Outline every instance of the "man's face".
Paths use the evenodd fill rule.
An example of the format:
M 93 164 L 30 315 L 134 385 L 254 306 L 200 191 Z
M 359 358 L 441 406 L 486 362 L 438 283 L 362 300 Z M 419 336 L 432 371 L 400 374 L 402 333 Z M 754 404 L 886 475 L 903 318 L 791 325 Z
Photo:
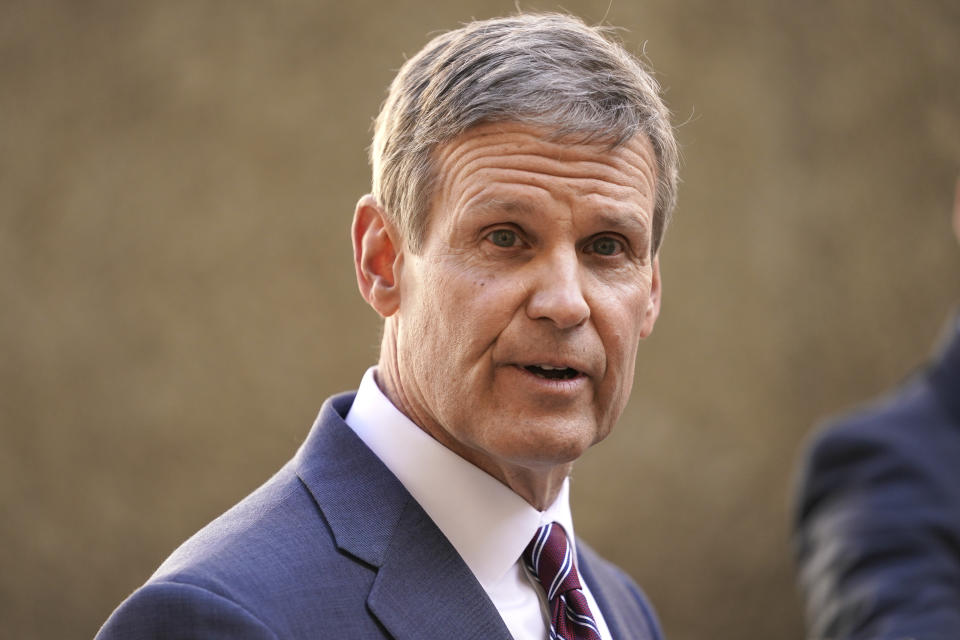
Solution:
M 547 141 L 536 128 L 500 124 L 475 128 L 439 150 L 437 185 L 425 238 L 419 255 L 406 251 L 398 261 L 399 310 L 392 316 L 401 402 L 412 419 L 447 447 L 502 480 L 518 470 L 545 470 L 572 462 L 594 443 L 606 438 L 629 398 L 639 340 L 650 334 L 659 311 L 660 283 L 657 259 L 651 255 L 651 234 L 656 178 L 654 152 L 642 135 L 612 151 L 605 145 L 563 144 Z

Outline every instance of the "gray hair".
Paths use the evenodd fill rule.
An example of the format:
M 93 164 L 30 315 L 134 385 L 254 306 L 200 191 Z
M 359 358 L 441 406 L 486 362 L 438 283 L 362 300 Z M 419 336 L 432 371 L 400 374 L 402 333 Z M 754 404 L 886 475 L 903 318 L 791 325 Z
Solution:
M 613 149 L 641 133 L 648 137 L 656 156 L 658 168 L 651 251 L 656 253 L 676 200 L 679 154 L 668 111 L 659 95 L 659 86 L 641 62 L 607 36 L 607 29 L 588 26 L 576 17 L 559 14 L 522 14 L 472 23 L 437 36 L 400 68 L 377 118 L 370 155 L 373 177 L 373 195 L 415 253 L 420 250 L 425 235 L 436 176 L 435 151 L 472 127 L 490 122 L 514 122 L 550 129 L 552 139 L 607 143 Z

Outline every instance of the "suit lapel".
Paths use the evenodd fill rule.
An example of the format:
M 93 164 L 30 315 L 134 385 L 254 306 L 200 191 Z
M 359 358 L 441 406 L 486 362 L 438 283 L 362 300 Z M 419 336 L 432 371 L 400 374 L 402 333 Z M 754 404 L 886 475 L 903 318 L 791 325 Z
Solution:
M 662 640 L 659 624 L 653 612 L 645 602 L 641 593 L 637 590 L 630 590 L 625 585 L 625 578 L 620 571 L 602 559 L 578 538 L 578 567 L 600 609 L 604 619 L 614 639 L 629 638 L 633 640 Z
M 493 604 L 454 548 L 396 478 L 342 420 L 354 399 L 352 394 L 343 394 L 325 402 L 318 420 L 294 461 L 299 476 L 316 500 L 332 532 L 338 548 L 373 567 L 377 573 L 367 601 L 370 611 L 396 640 L 421 640 L 459 638 L 510 639 L 510 635 Z
M 480 585 L 455 550 L 416 502 L 410 500 L 400 519 L 383 564 L 378 573 L 368 599 L 369 608 L 396 639 L 447 640 L 451 638 L 476 638 L 509 640 L 510 636 L 499 614 Z
M 584 544 L 578 540 L 578 569 L 599 607 L 604 620 L 613 638 L 633 638 L 634 632 L 629 633 L 622 618 L 618 613 L 616 607 L 612 606 L 610 595 L 607 591 L 607 582 L 598 579 L 588 556 L 582 552 Z

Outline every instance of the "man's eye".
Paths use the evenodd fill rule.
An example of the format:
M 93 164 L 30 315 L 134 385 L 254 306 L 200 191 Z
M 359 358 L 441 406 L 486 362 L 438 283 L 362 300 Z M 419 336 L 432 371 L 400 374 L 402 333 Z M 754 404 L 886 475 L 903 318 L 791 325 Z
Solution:
M 508 229 L 499 229 L 491 232 L 487 237 L 494 245 L 505 248 L 514 247 L 518 241 L 518 237 L 516 232 Z
M 590 252 L 600 255 L 607 256 L 618 255 L 623 249 L 623 245 L 619 240 L 609 237 L 601 237 L 592 241 L 590 245 Z

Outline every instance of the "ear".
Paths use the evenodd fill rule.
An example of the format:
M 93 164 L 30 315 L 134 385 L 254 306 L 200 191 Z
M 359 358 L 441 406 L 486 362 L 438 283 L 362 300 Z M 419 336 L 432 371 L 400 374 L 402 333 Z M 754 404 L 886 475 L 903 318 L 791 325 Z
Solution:
M 659 265 L 659 256 L 653 258 L 650 294 L 647 306 L 643 313 L 640 337 L 645 338 L 649 336 L 652 332 L 656 321 L 659 315 L 661 303 L 661 279 Z
M 368 194 L 364 196 L 358 201 L 352 225 L 352 235 L 355 267 L 359 290 L 364 299 L 384 318 L 391 316 L 398 310 L 400 304 L 399 271 L 402 264 L 402 247 L 399 242 L 399 236 L 386 216 L 383 209 L 373 196 Z

